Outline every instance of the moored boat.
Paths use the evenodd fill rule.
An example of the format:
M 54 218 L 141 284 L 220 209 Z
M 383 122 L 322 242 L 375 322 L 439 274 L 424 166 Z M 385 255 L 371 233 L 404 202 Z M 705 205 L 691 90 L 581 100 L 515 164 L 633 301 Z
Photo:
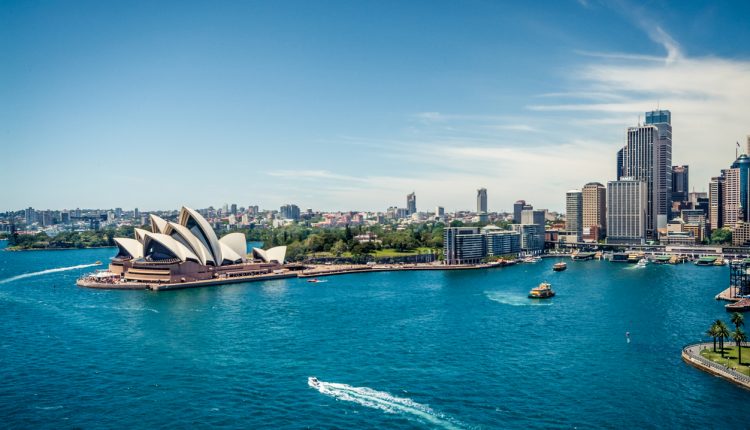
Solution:
M 558 262 L 553 265 L 553 271 L 563 271 L 567 269 L 567 264 L 564 262 Z
M 528 297 L 530 298 L 541 299 L 550 298 L 555 296 L 555 292 L 551 288 L 551 284 L 543 281 L 540 285 L 534 288 L 529 292 Z

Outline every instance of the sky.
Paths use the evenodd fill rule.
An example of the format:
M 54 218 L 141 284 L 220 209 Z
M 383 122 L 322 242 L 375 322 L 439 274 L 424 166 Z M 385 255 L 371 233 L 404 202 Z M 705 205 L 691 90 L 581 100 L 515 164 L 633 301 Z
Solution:
M 541 209 L 564 210 L 565 192 L 590 182 L 614 180 L 616 151 L 624 144 L 626 127 L 637 125 L 648 109 L 671 109 L 673 126 L 673 164 L 689 164 L 691 188 L 706 192 L 708 181 L 733 161 L 738 140 L 744 149 L 750 129 L 750 2 L 585 0 L 517 2 L 477 1 L 265 1 L 190 2 L 0 1 L 0 210 L 133 207 L 143 210 L 216 206 L 231 203 L 275 209 L 286 202 L 317 210 L 377 210 L 406 205 L 406 194 L 416 192 L 418 211 L 432 211 L 439 205 L 450 211 L 476 208 L 476 189 L 487 187 L 489 211 L 509 211 L 519 198 Z

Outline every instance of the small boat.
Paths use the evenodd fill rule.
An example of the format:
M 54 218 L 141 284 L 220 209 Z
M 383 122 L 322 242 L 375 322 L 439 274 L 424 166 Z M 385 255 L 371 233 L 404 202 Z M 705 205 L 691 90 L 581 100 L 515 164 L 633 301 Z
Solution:
M 310 387 L 317 388 L 320 386 L 320 382 L 316 377 L 312 376 L 308 378 L 308 384 Z
M 313 279 L 308 279 L 307 282 L 312 283 L 322 283 L 327 282 L 326 280 L 322 280 L 317 278 L 311 278 Z
M 553 265 L 553 271 L 563 271 L 567 269 L 567 266 L 565 262 L 558 262 Z
M 98 260 L 93 264 L 97 265 L 101 265 L 102 263 L 102 262 Z
M 529 257 L 524 258 L 522 261 L 525 263 L 536 263 L 542 259 L 538 257 L 529 256 Z
M 534 288 L 529 292 L 528 296 L 529 298 L 540 299 L 550 298 L 555 296 L 555 292 L 551 288 L 551 284 L 546 282 L 542 282 L 539 286 Z
M 648 263 L 648 262 L 645 258 L 641 258 L 636 264 L 636 267 L 646 267 Z

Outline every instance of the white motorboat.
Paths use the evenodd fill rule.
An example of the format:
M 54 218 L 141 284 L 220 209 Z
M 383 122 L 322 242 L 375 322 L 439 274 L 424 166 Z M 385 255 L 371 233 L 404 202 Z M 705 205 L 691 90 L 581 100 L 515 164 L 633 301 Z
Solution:
M 317 388 L 320 386 L 320 382 L 316 377 L 312 376 L 310 377 L 308 377 L 308 384 L 310 387 Z
M 637 267 L 647 267 L 645 266 L 649 263 L 648 262 L 645 258 L 641 258 L 636 264 Z

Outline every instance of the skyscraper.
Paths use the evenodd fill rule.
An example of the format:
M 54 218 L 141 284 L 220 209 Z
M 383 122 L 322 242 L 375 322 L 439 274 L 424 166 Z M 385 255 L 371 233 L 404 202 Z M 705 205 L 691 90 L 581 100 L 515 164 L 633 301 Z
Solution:
M 592 182 L 586 184 L 582 190 L 583 208 L 582 219 L 583 239 L 589 241 L 597 241 L 605 237 L 606 233 L 606 188 L 600 183 Z
M 487 191 L 484 187 L 477 190 L 477 213 L 488 213 L 487 195 Z
M 722 194 L 722 227 L 734 228 L 738 221 L 742 220 L 741 185 L 741 170 L 738 168 L 722 169 L 722 175 L 724 179 Z
M 738 169 L 739 175 L 739 211 L 741 212 L 739 216 L 741 220 L 746 221 L 750 220 L 748 208 L 750 207 L 750 202 L 748 199 L 750 195 L 748 188 L 748 182 L 750 179 L 750 157 L 746 154 L 740 154 L 739 156 L 732 165 L 732 169 Z
M 578 190 L 571 190 L 566 193 L 566 222 L 565 226 L 568 234 L 568 242 L 578 242 L 582 240 L 583 219 L 583 201 L 582 192 Z
M 295 221 L 299 220 L 300 216 L 300 210 L 298 206 L 293 204 L 288 204 L 280 207 L 280 214 L 283 219 L 295 220 Z
M 647 237 L 657 239 L 658 235 L 657 228 L 665 228 L 671 210 L 672 192 L 672 172 L 671 165 L 672 143 L 671 112 L 666 110 L 646 112 L 646 124 L 635 127 L 628 127 L 627 132 L 627 143 L 618 155 L 618 180 L 624 177 L 645 181 L 647 189 Z
M 622 244 L 643 244 L 646 238 L 647 216 L 647 198 L 648 188 L 646 182 L 632 178 L 623 177 L 619 181 L 608 181 L 606 194 L 607 202 L 607 243 Z
M 655 110 L 657 111 L 646 112 L 646 125 L 652 125 L 658 128 L 658 134 L 654 144 L 654 172 L 653 176 L 654 186 L 654 195 L 653 199 L 654 207 L 654 228 L 664 228 L 671 214 L 672 200 L 672 137 L 671 112 L 667 110 Z
M 710 229 L 713 230 L 723 227 L 723 209 L 724 175 L 716 177 L 712 177 L 709 186 L 709 200 L 708 221 L 710 225 Z
M 407 216 L 413 214 L 417 212 L 416 205 L 416 197 L 414 192 L 413 192 L 407 195 L 407 208 L 406 206 L 407 212 Z
M 521 223 L 521 213 L 523 209 L 526 204 L 525 200 L 519 200 L 514 203 L 514 215 L 513 222 L 518 224 Z
M 686 203 L 688 202 L 689 184 L 689 166 L 685 165 L 680 166 L 672 166 L 672 201 L 677 202 Z
M 537 231 L 543 233 L 544 233 L 545 229 L 545 220 L 546 210 L 523 209 L 521 213 L 521 224 L 532 224 L 538 227 Z

